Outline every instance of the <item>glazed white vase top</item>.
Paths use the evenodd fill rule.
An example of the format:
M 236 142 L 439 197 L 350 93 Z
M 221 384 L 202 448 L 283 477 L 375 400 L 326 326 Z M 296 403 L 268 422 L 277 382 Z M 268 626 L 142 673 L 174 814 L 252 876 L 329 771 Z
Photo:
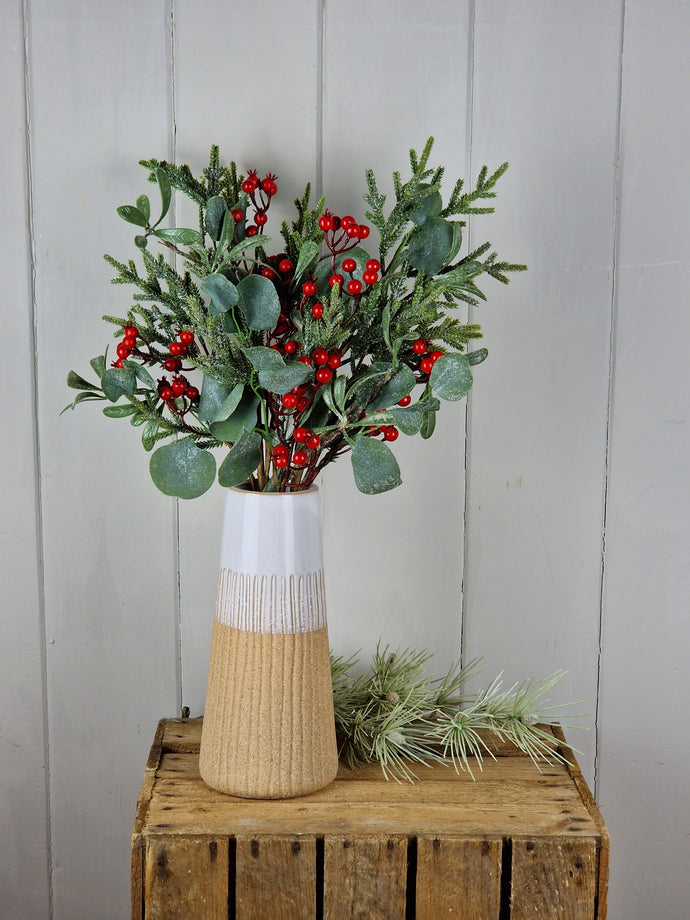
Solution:
M 282 798 L 306 794 L 326 786 L 338 772 L 323 572 L 319 490 L 313 488 L 301 493 L 255 493 L 238 488 L 227 491 L 216 608 L 200 756 L 201 777 L 213 789 L 240 796 L 259 798 Z

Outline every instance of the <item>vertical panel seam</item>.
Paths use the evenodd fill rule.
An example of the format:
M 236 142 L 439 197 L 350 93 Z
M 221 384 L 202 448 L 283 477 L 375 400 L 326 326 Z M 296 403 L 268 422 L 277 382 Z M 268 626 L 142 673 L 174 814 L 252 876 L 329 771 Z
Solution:
M 469 483 L 471 467 L 471 442 L 472 394 L 470 390 L 466 399 L 464 419 L 464 471 L 462 537 L 462 554 L 460 600 L 460 660 L 464 665 L 465 649 L 465 595 L 468 570 L 468 530 L 469 508 Z M 473 126 L 474 104 L 474 64 L 475 42 L 475 0 L 469 0 L 468 15 L 468 43 L 467 66 L 466 109 L 465 121 L 466 127 L 466 172 L 471 182 L 472 170 Z M 471 252 L 471 217 L 468 215 L 467 228 L 467 238 L 468 252 Z M 468 321 L 472 320 L 472 307 L 468 305 Z
M 323 195 L 324 181 L 325 99 L 325 50 L 324 46 L 326 30 L 325 20 L 326 16 L 326 9 L 325 0 L 317 0 L 316 8 L 317 20 L 316 26 L 317 36 L 316 112 L 316 147 L 315 151 L 317 184 L 316 191 L 317 200 Z
M 41 679 L 41 698 L 43 717 L 44 786 L 47 860 L 46 866 L 49 902 L 49 920 L 53 919 L 53 903 L 54 899 L 53 880 L 51 781 L 50 760 L 50 731 L 48 707 L 47 639 L 44 546 L 44 532 L 42 494 L 42 467 L 40 443 L 37 316 L 36 288 L 36 238 L 34 220 L 33 170 L 32 153 L 31 60 L 30 33 L 30 0 L 22 0 L 25 130 L 25 163 L 27 190 L 27 201 L 26 205 L 29 245 L 29 289 L 33 362 L 33 435 L 35 482 L 35 529 L 37 556 L 38 608 Z
M 603 650 L 603 636 L 606 568 L 606 541 L 608 518 L 608 500 L 610 469 L 610 442 L 612 423 L 616 330 L 617 300 L 618 287 L 617 282 L 618 260 L 620 237 L 621 163 L 621 144 L 623 89 L 623 77 L 626 7 L 626 0 L 621 0 L 621 30 L 619 52 L 616 146 L 614 173 L 613 229 L 612 236 L 612 271 L 609 334 L 608 381 L 605 435 L 604 478 L 601 545 L 600 586 L 596 684 L 595 691 L 595 715 L 593 793 L 597 795 L 599 778 L 601 689 Z

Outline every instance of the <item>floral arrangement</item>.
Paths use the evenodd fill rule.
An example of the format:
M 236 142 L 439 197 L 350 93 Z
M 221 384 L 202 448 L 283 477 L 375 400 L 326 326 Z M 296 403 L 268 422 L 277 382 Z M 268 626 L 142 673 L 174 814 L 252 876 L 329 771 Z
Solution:
M 434 140 L 430 138 L 420 155 L 410 150 L 411 177 L 404 183 L 399 172 L 393 174 L 394 203 L 388 214 L 372 170 L 366 172 L 365 219 L 331 213 L 323 197 L 311 208 L 310 185 L 295 203 L 297 215 L 292 225 L 282 223 L 282 244 L 269 250 L 268 213 L 278 189 L 275 175 L 239 174 L 236 165 L 222 166 L 216 146 L 200 179 L 189 168 L 155 160 L 141 161 L 161 194 L 160 216 L 153 223 L 148 195 L 117 209 L 119 216 L 140 229 L 134 240 L 144 266 L 105 257 L 116 272 L 113 282 L 135 288 L 127 315 L 103 317 L 116 326 L 116 357 L 109 361 L 107 352 L 91 360 L 95 384 L 71 370 L 66 383 L 79 392 L 69 409 L 84 401 L 105 401 L 105 416 L 129 419 L 140 431 L 154 483 L 165 494 L 191 499 L 205 492 L 217 478 L 222 486 L 248 485 L 258 491 L 294 491 L 309 488 L 327 465 L 349 452 L 357 489 L 371 495 L 401 484 L 399 467 L 390 445 L 399 435 L 431 437 L 442 400 L 460 400 L 472 387 L 472 368 L 486 359 L 487 349 L 469 350 L 470 343 L 482 337 L 479 325 L 464 323 L 450 312 L 460 303 L 475 305 L 486 298 L 476 283 L 483 274 L 507 284 L 509 274 L 526 268 L 500 260 L 488 242 L 459 258 L 465 216 L 494 211 L 482 203 L 495 197 L 494 187 L 507 168 L 505 163 L 490 176 L 485 166 L 469 192 L 458 179 L 445 206 L 440 192 L 444 169 L 427 167 Z M 185 194 L 199 209 L 199 229 L 160 227 L 170 208 L 173 189 Z M 218 470 L 212 450 L 227 450 Z M 164 248 L 155 255 L 148 246 L 153 241 Z

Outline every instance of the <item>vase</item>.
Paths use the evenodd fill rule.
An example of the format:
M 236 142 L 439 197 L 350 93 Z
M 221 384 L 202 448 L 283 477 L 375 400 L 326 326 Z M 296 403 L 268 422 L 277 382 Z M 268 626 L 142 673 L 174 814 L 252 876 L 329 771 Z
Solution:
M 320 498 L 317 487 L 293 493 L 256 493 L 240 487 L 227 490 L 221 549 L 220 568 L 200 754 L 200 774 L 210 788 L 237 796 L 269 799 L 301 796 L 322 788 L 334 779 L 338 764 L 324 588 Z

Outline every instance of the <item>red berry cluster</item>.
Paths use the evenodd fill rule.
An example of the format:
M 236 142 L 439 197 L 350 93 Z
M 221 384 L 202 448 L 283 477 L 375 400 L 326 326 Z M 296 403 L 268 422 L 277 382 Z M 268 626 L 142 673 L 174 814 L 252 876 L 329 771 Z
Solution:
M 287 468 L 290 464 L 301 469 L 308 464 L 313 464 L 321 442 L 319 436 L 312 431 L 304 427 L 296 427 L 292 435 L 294 443 L 292 450 L 284 443 L 279 444 L 272 450 L 272 460 L 277 469 Z
M 123 328 L 124 334 L 123 338 L 117 347 L 116 352 L 119 358 L 114 362 L 114 366 L 122 368 L 125 361 L 136 348 L 137 339 L 139 338 L 139 333 L 137 328 L 133 326 L 127 326 Z
M 170 404 L 174 399 L 183 399 L 183 405 L 181 411 L 177 413 L 184 415 L 188 410 L 191 403 L 199 399 L 199 390 L 194 386 L 189 384 L 187 378 L 182 375 L 176 375 L 170 384 L 165 376 L 158 381 L 158 393 L 160 397 L 166 404 Z
M 326 209 L 318 221 L 319 228 L 324 231 L 326 245 L 332 253 L 343 252 L 353 247 L 360 240 L 366 239 L 369 235 L 370 231 L 369 227 L 363 224 L 358 225 L 353 217 L 349 215 L 340 218 Z
M 418 365 L 419 369 L 423 375 L 428 376 L 431 372 L 435 364 L 445 353 L 439 350 L 429 351 L 430 345 L 428 342 L 422 339 L 416 339 L 412 345 L 412 349 L 415 355 L 420 359 Z M 417 361 L 413 362 L 417 367 Z
M 248 170 L 248 176 L 243 182 L 241 187 L 244 192 L 248 194 L 255 209 L 254 224 L 246 229 L 247 236 L 254 236 L 268 221 L 267 213 L 272 198 L 277 192 L 276 176 L 270 172 L 260 181 L 256 170 Z M 244 215 L 240 209 L 232 212 L 236 222 L 241 221 Z

